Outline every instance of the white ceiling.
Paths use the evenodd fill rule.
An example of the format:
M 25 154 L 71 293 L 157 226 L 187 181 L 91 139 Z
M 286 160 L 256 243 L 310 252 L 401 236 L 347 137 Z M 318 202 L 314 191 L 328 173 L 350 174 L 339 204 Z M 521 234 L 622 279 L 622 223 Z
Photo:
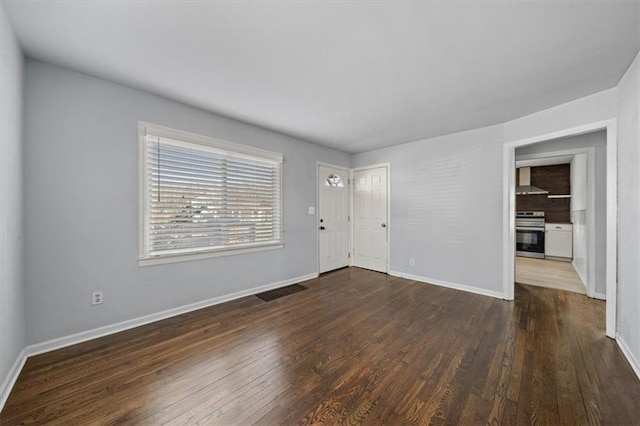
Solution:
M 245 1 L 241 2 L 173 1 L 2 1 L 5 10 L 27 55 L 318 143 L 353 153 L 499 123 L 615 86 L 640 48 L 640 8 L 638 2 L 498 1 L 428 2 Z

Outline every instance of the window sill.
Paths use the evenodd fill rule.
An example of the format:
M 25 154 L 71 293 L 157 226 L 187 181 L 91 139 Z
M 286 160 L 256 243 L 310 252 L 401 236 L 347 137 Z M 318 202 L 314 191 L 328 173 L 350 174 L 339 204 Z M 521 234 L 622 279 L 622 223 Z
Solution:
M 273 243 L 275 244 L 265 245 L 254 247 L 248 247 L 210 251 L 206 251 L 191 253 L 168 254 L 145 258 L 138 258 L 138 267 L 181 262 L 199 260 L 234 255 L 280 249 L 284 248 L 284 243 Z

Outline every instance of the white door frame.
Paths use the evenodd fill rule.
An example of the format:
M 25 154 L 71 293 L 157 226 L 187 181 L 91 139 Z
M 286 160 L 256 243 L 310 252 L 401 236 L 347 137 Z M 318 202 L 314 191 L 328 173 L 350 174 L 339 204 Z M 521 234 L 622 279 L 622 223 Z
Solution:
M 515 261 L 515 148 L 560 138 L 588 133 L 600 130 L 606 130 L 606 173 L 607 177 L 606 238 L 606 336 L 615 339 L 616 327 L 617 279 L 617 148 L 617 119 L 609 119 L 530 138 L 508 142 L 503 147 L 503 298 L 507 300 L 514 300 Z
M 389 274 L 391 259 L 390 257 L 391 253 L 390 246 L 391 248 L 391 217 L 390 213 L 391 197 L 391 177 L 390 175 L 391 167 L 389 162 L 388 162 L 359 167 L 350 169 L 350 182 L 352 183 L 350 193 L 350 217 L 353 218 L 354 210 L 353 200 L 355 199 L 355 192 L 354 172 L 361 171 L 383 167 L 387 168 L 387 188 L 386 213 L 387 217 L 386 226 L 387 243 L 386 252 L 386 267 L 385 273 Z M 350 251 L 352 254 L 354 251 L 354 226 L 355 220 L 351 220 Z M 350 257 L 350 266 L 353 266 L 353 256 Z
M 588 275 L 586 285 L 587 295 L 592 298 L 596 298 L 604 299 L 601 295 L 597 295 L 595 287 L 595 221 L 595 147 L 580 148 L 552 151 L 541 153 L 522 155 L 516 157 L 516 163 L 520 161 L 532 160 L 552 157 L 556 157 L 583 154 L 587 154 L 587 173 L 588 211 L 589 213 L 587 223 L 587 238 L 588 246 L 587 250 L 588 264 Z
M 316 196 L 314 220 L 316 228 L 316 249 L 317 253 L 316 260 L 317 263 L 316 268 L 318 275 L 320 272 L 320 229 L 318 223 L 319 207 L 319 202 L 320 194 L 318 190 L 320 177 L 319 170 L 320 166 L 328 167 L 345 171 L 345 177 L 346 175 L 350 181 L 351 177 L 351 169 L 347 167 L 332 164 L 318 161 L 316 161 Z M 349 231 L 347 234 L 349 238 L 347 245 L 348 249 L 352 252 L 352 226 L 350 222 L 349 227 Z M 352 195 L 350 190 L 347 187 L 347 203 L 349 207 L 349 214 L 352 214 L 350 207 L 352 203 L 351 200 Z M 352 266 L 352 259 L 349 254 L 349 266 Z

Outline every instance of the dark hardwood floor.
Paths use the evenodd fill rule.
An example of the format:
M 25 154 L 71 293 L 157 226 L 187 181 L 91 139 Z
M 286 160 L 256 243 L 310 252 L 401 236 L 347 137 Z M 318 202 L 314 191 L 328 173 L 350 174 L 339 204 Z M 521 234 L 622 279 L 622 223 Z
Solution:
M 356 268 L 339 270 L 303 284 L 310 289 L 268 302 L 252 296 L 30 358 L 27 362 L 0 417 L 1 424 L 41 423 L 60 424 L 291 424 L 295 423 L 398 424 L 607 424 L 618 425 L 640 423 L 640 383 L 614 342 L 604 336 L 605 303 L 582 295 L 550 289 L 517 285 L 515 303 L 414 282 Z

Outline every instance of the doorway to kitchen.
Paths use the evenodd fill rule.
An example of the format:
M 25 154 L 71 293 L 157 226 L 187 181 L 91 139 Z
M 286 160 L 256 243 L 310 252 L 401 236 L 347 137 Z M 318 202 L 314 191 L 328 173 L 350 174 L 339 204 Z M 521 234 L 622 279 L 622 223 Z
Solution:
M 604 249 L 605 235 L 601 231 L 606 231 L 606 185 L 606 133 L 603 131 L 549 141 L 516 149 L 516 242 L 515 283 L 540 286 L 574 292 L 602 299 L 606 298 L 604 266 L 605 254 Z M 596 181 L 603 184 L 596 187 Z
M 505 147 L 505 231 L 504 236 L 505 252 L 505 298 L 511 300 L 514 296 L 514 283 L 529 280 L 527 284 L 548 286 L 585 294 L 590 297 L 606 299 L 606 335 L 615 338 L 616 252 L 616 135 L 615 119 L 526 140 L 509 143 Z

